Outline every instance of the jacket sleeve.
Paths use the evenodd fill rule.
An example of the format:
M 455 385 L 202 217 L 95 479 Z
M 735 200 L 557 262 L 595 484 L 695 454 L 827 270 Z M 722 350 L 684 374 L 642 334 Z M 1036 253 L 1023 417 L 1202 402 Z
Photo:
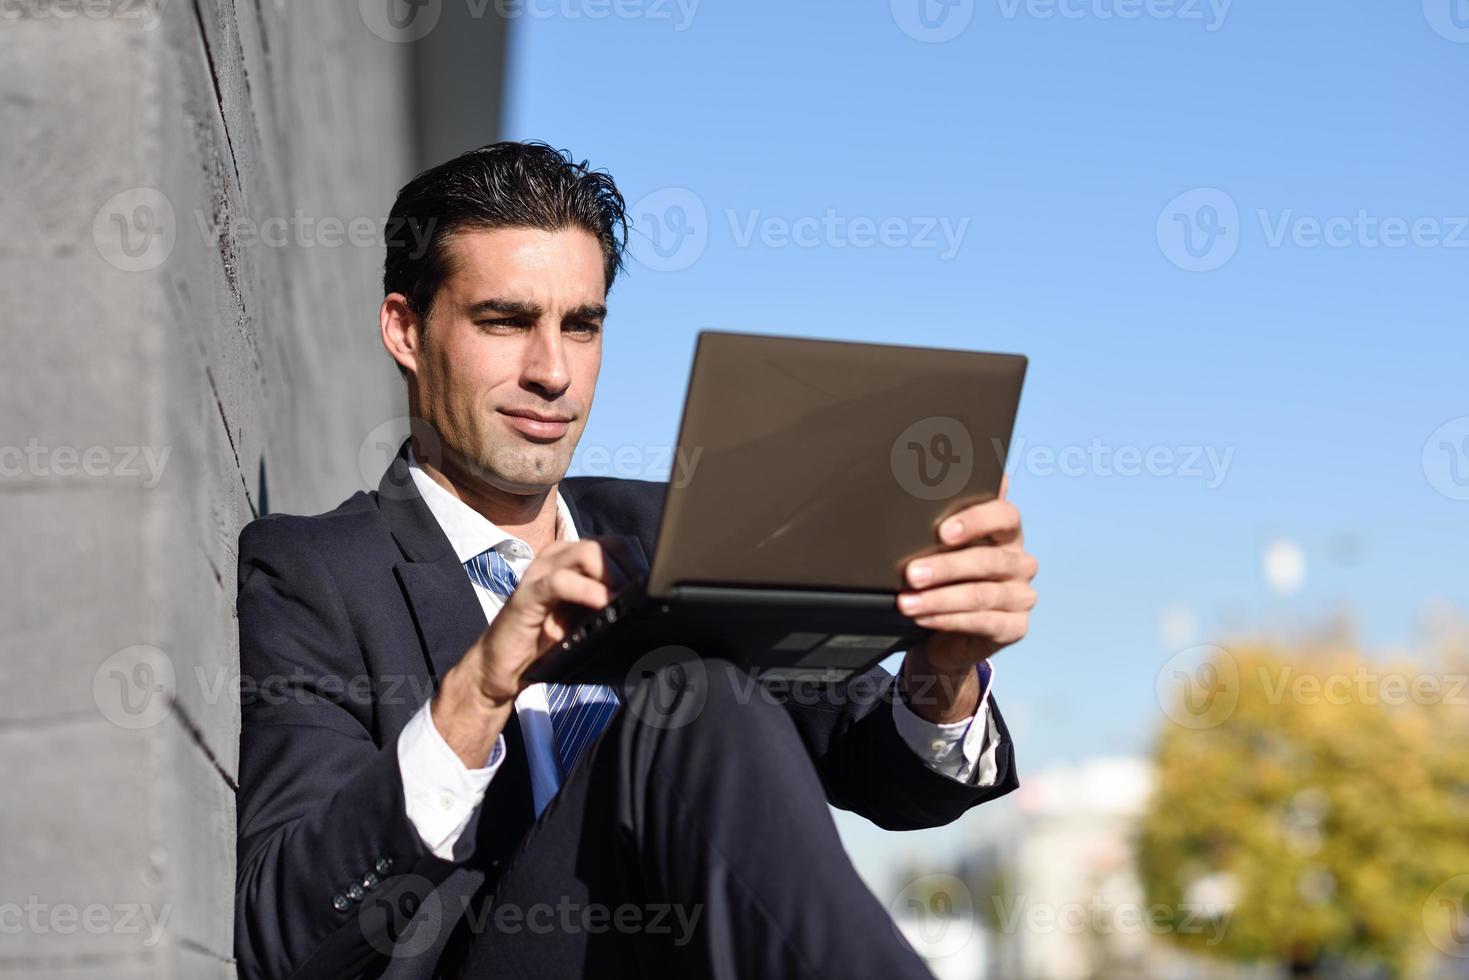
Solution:
M 787 708 L 814 760 L 831 805 L 857 813 L 886 830 L 915 830 L 949 824 L 972 807 L 1007 794 L 1019 786 L 1008 728 L 992 695 L 989 702 L 1000 741 L 996 754 L 997 778 L 992 785 L 979 788 L 931 770 L 903 741 L 894 722 L 892 699 L 900 696 L 897 679 L 879 665 L 840 684 L 788 696 Z
M 236 899 L 236 952 L 241 978 L 351 977 L 378 972 L 407 916 L 455 866 L 428 852 L 407 816 L 395 742 L 379 746 L 371 735 L 373 694 L 363 657 L 332 575 L 310 543 L 309 524 L 298 519 L 271 516 L 248 525 L 240 536 L 238 611 L 241 671 L 241 716 Z

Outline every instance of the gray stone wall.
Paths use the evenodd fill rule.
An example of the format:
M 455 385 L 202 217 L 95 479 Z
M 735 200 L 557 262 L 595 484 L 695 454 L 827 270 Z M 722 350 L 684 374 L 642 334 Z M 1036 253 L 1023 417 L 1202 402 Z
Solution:
M 315 513 L 373 481 L 383 456 L 369 436 L 401 412 L 402 385 L 376 340 L 383 218 L 396 190 L 420 164 L 420 46 L 370 30 L 366 4 L 288 0 L 5 0 L 0 10 L 0 151 L 0 312 L 6 357 L 0 397 L 0 503 L 6 548 L 0 578 L 0 977 L 231 977 L 234 808 L 238 729 L 235 573 L 238 529 L 265 509 Z

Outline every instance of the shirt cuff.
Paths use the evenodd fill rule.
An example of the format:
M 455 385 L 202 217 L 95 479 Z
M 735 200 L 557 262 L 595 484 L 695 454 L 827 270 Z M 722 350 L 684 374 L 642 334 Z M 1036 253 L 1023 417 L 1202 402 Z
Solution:
M 946 724 L 935 724 L 920 717 L 907 705 L 901 694 L 893 699 L 894 722 L 900 736 L 913 752 L 933 770 L 958 781 L 978 787 L 992 786 L 997 780 L 998 770 L 996 758 L 999 741 L 998 729 L 989 705 L 993 667 L 986 661 L 977 666 L 981 685 L 979 703 L 973 718 Z
M 397 750 L 404 791 L 407 816 L 425 845 L 439 858 L 450 861 L 467 859 L 468 849 L 456 855 L 455 849 L 505 755 L 504 735 L 497 737 L 486 768 L 468 769 L 443 739 L 432 720 L 429 703 L 425 703 L 404 728 L 398 739 Z

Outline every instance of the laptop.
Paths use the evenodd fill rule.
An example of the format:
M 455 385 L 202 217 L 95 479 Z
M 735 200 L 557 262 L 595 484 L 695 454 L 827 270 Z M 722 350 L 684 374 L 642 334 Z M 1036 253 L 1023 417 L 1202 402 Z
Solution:
M 720 656 L 769 681 L 841 681 L 914 644 L 928 633 L 897 610 L 903 567 L 914 558 L 941 550 L 935 530 L 948 515 L 998 495 L 1027 365 L 1019 355 L 704 330 L 699 334 L 678 437 L 679 466 L 666 488 L 658 534 L 648 570 L 603 608 L 583 618 L 565 639 L 530 667 L 530 681 L 623 684 L 653 659 Z

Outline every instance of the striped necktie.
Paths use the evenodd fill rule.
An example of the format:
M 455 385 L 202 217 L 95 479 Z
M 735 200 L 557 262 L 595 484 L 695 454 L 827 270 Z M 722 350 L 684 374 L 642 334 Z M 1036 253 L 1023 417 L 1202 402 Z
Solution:
M 545 690 L 562 779 L 567 775 L 583 750 L 602 730 L 621 704 L 614 690 L 606 685 L 569 685 L 548 683 Z M 472 581 L 496 595 L 504 602 L 519 583 L 515 572 L 499 552 L 492 548 L 465 562 L 465 567 Z

